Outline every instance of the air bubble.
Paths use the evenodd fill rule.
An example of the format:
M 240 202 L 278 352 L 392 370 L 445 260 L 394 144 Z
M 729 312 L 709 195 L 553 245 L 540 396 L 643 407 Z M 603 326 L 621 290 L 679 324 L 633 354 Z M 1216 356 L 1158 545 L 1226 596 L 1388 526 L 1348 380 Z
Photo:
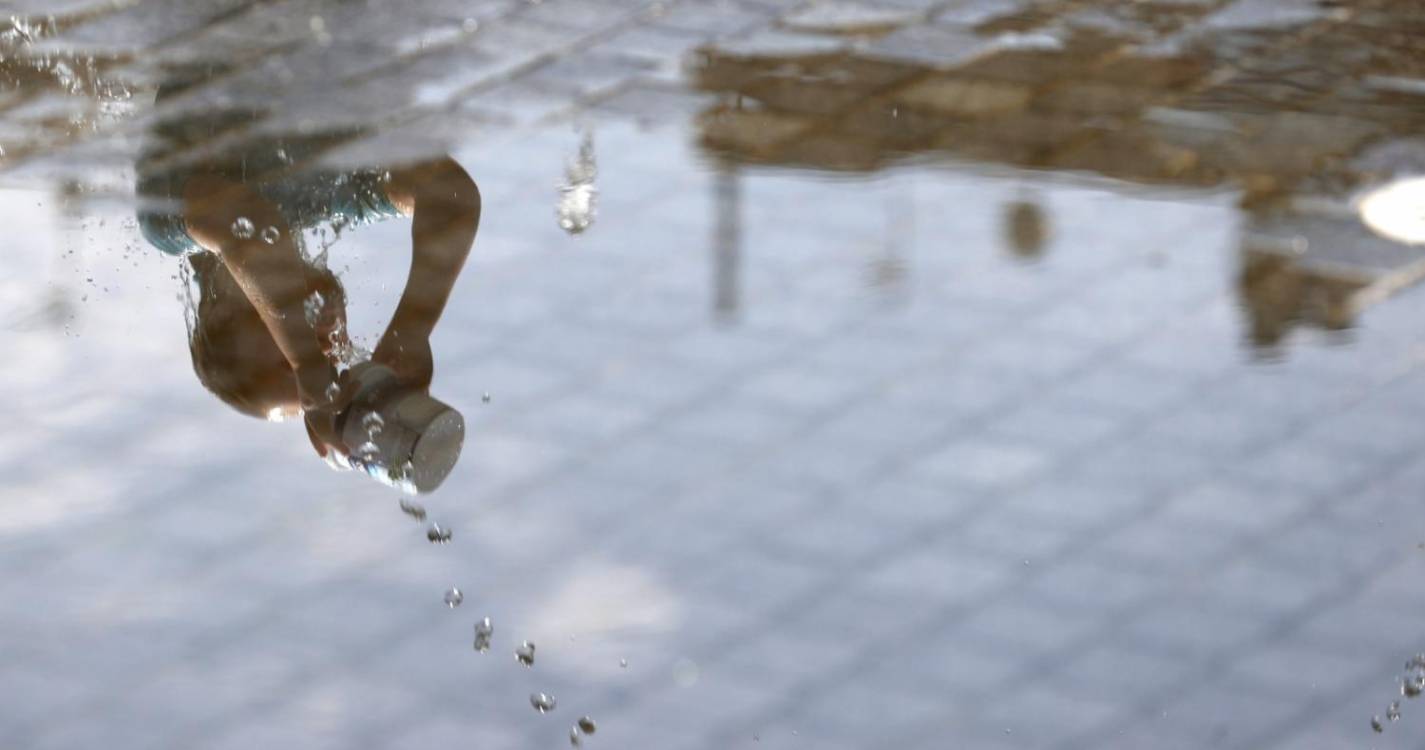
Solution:
M 515 650 L 515 657 L 521 664 L 527 667 L 532 667 L 535 659 L 535 644 L 529 641 L 525 641 Z
M 280 230 L 273 226 L 269 226 L 261 232 L 261 239 L 268 245 L 274 244 L 280 239 L 281 235 Z
M 240 217 L 235 220 L 231 226 L 231 231 L 233 235 L 239 239 L 250 239 L 253 235 L 255 231 L 254 223 L 245 217 Z
M 591 226 L 596 215 L 597 190 L 595 183 L 597 171 L 592 135 L 586 132 L 583 136 L 577 157 L 566 164 L 565 183 L 560 188 L 560 198 L 556 211 L 559 226 L 570 235 L 581 234 Z
M 490 617 L 485 617 L 474 625 L 474 641 L 473 646 L 474 650 L 480 653 L 484 653 L 489 650 L 493 633 L 493 627 Z
M 378 412 L 370 412 L 363 417 L 361 421 L 361 425 L 365 433 L 368 437 L 373 438 L 382 432 L 385 424 L 384 418 Z
M 418 503 L 405 499 L 401 499 L 399 505 L 402 512 L 406 515 L 418 521 L 423 521 L 427 518 L 427 513 L 424 507 Z
M 548 713 L 556 708 L 557 702 L 555 698 L 545 693 L 534 693 L 530 695 L 530 703 L 541 714 Z
M 452 532 L 449 528 L 440 526 L 439 524 L 433 523 L 428 530 L 427 537 L 431 543 L 442 544 L 448 543 L 452 537 Z
M 458 588 L 452 587 L 444 594 L 444 602 L 449 608 L 453 609 L 461 605 L 463 601 L 463 594 Z

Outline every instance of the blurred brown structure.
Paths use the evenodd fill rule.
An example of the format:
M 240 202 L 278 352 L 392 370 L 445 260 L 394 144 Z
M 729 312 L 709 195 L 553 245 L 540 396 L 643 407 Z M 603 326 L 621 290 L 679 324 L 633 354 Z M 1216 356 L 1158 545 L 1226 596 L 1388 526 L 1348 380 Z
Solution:
M 983 14 L 952 3 L 924 22 L 889 31 L 804 34 L 786 30 L 703 50 L 692 71 L 699 89 L 723 95 L 722 102 L 699 115 L 701 146 L 730 165 L 761 165 L 851 172 L 875 170 L 924 154 L 1026 168 L 1083 171 L 1138 184 L 1201 189 L 1222 186 L 1239 189 L 1245 218 L 1238 283 L 1254 344 L 1272 345 L 1300 321 L 1331 329 L 1348 327 L 1361 307 L 1425 275 L 1425 251 L 1379 238 L 1361 225 L 1349 201 L 1362 188 L 1425 166 L 1425 147 L 1408 140 L 1425 129 L 1425 6 L 1409 2 L 1366 2 L 1335 9 L 1302 3 L 1265 2 L 1213 3 L 1028 3 Z

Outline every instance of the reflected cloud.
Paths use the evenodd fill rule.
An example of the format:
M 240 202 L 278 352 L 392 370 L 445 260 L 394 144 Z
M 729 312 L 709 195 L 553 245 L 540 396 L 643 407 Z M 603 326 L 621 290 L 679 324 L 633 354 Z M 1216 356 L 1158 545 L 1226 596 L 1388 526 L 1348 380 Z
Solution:
M 621 656 L 612 652 L 631 643 L 676 630 L 683 621 L 683 608 L 677 595 L 644 569 L 599 561 L 580 565 L 563 583 L 536 606 L 531 621 L 536 624 L 533 639 L 536 643 L 565 641 L 572 636 L 583 644 L 568 666 L 589 677 L 607 676 L 619 672 Z

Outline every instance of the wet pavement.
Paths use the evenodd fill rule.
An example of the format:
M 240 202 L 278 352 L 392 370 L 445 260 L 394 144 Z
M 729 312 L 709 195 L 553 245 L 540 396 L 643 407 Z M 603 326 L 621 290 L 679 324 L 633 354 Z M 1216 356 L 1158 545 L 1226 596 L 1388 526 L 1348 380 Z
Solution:
M 0 208 L 10 241 L 0 285 L 0 412 L 15 429 L 0 435 L 0 563 L 0 746 L 20 748 L 540 748 L 1204 748 L 1420 747 L 1425 730 L 1416 663 L 1425 611 L 1425 457 L 1425 262 L 1423 13 L 1414 3 L 929 1 L 455 2 L 11 0 L 0 28 Z M 313 447 L 359 470 L 330 472 Z

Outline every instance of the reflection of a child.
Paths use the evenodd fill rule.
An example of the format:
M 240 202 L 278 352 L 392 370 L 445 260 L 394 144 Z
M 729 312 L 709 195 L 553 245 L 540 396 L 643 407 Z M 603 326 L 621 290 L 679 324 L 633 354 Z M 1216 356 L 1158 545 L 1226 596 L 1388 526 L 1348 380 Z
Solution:
M 389 170 L 295 170 L 288 164 L 313 155 L 343 134 L 256 139 L 233 156 L 202 160 L 201 166 L 163 169 L 140 164 L 140 196 L 178 205 L 176 211 L 145 210 L 139 215 L 142 232 L 151 243 L 169 253 L 186 255 L 200 294 L 189 341 L 195 371 L 207 389 L 240 412 L 259 417 L 302 415 L 318 454 L 345 453 L 338 417 L 351 390 L 340 386 L 333 349 L 345 342 L 345 294 L 333 273 L 306 262 L 297 244 L 299 232 L 325 221 L 363 222 L 401 215 L 412 217 L 412 262 L 403 295 L 371 358 L 394 372 L 402 387 L 427 390 L 433 370 L 429 339 L 470 249 L 479 224 L 481 205 L 478 189 L 467 173 L 449 157 Z M 198 115 L 200 135 L 215 136 L 231 115 Z M 189 130 L 181 140 L 192 140 L 193 119 L 176 125 Z M 319 301 L 319 309 L 308 310 L 309 301 Z

